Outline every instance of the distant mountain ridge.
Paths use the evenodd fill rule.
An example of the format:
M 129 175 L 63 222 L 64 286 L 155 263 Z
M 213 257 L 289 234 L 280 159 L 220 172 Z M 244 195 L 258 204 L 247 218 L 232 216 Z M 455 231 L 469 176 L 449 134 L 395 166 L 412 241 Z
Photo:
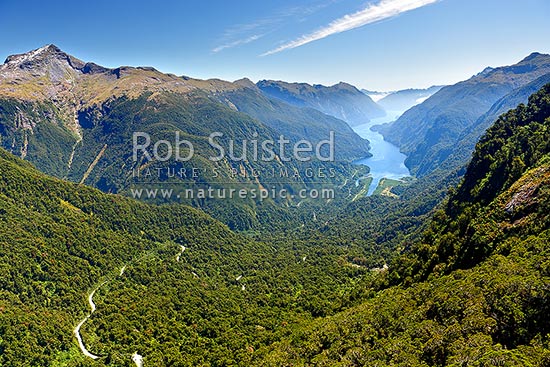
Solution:
M 404 112 L 416 105 L 420 104 L 444 87 L 445 86 L 434 86 L 424 89 L 408 89 L 392 92 L 380 99 L 377 103 L 387 111 L 400 111 Z
M 288 136 L 319 136 L 321 139 L 323 135 L 328 136 L 330 130 L 338 131 L 340 141 L 353 142 L 355 134 L 350 126 L 342 126 L 342 120 L 313 108 L 309 107 L 300 107 L 288 104 L 277 98 L 264 94 L 260 88 L 248 79 L 244 78 L 233 82 L 244 88 L 233 89 L 217 94 L 219 101 L 262 122 L 268 126 L 275 129 Z M 363 146 L 368 149 L 369 145 L 367 141 Z M 365 153 L 366 158 L 371 153 Z
M 349 84 L 342 82 L 329 87 L 321 85 L 312 85 L 305 83 L 290 83 L 281 81 L 263 80 L 257 83 L 258 88 L 265 94 L 271 97 L 277 98 L 285 102 L 298 107 L 307 107 L 316 109 L 324 113 L 346 121 L 352 126 L 368 123 L 370 119 L 385 116 L 385 111 L 370 98 L 355 87 Z
M 528 84 L 550 72 L 550 55 L 545 55 L 538 53 L 533 53 L 515 65 L 493 68 L 487 68 L 480 73 L 465 81 L 443 88 L 425 101 L 404 113 L 398 120 L 393 123 L 377 127 L 387 140 L 398 146 L 408 157 L 405 163 L 414 175 L 421 176 L 427 175 L 435 170 L 451 155 L 463 132 L 474 129 L 479 118 L 490 110 L 494 104 L 511 92 Z

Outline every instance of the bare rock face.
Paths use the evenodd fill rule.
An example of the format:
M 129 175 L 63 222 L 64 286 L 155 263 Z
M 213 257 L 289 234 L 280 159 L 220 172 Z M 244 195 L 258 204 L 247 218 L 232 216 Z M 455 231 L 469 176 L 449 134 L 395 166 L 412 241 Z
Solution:
M 515 217 L 521 217 L 524 213 L 528 213 L 532 207 L 538 204 L 539 200 L 538 196 L 539 188 L 544 185 L 547 185 L 550 180 L 550 166 L 544 165 L 538 168 L 522 179 L 512 188 L 513 194 L 509 199 L 504 206 L 504 210 L 506 213 Z
M 522 187 L 519 191 L 514 194 L 512 198 L 505 206 L 505 211 L 509 214 L 513 214 L 520 209 L 533 204 L 534 196 L 539 186 L 530 185 L 532 186 L 526 186 Z

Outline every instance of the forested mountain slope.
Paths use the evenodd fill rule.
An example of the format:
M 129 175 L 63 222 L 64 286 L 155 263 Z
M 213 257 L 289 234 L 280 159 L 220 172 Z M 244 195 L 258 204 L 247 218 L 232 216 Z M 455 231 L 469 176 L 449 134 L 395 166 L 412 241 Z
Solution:
M 370 97 L 363 93 L 353 86 L 346 83 L 340 83 L 329 87 L 321 85 L 310 85 L 306 83 L 289 83 L 281 81 L 263 80 L 257 83 L 258 88 L 268 96 L 276 98 L 298 107 L 309 107 L 348 122 L 352 126 L 368 123 L 373 118 L 385 116 L 385 111 L 373 101 Z
M 550 83 L 550 73 L 544 75 L 530 83 L 511 92 L 502 98 L 493 105 L 490 110 L 480 117 L 477 122 L 464 131 L 458 139 L 458 143 L 453 148 L 451 153 L 447 159 L 443 161 L 438 169 L 443 170 L 448 170 L 468 163 L 479 139 L 498 117 L 522 103 L 526 104 L 530 96 L 541 88 L 546 84 Z
M 47 177 L 19 159 L 0 149 L 0 347 L 0 366 L 127 366 L 131 364 L 131 355 L 137 351 L 143 356 L 145 365 L 248 365 L 254 351 L 284 337 L 299 323 L 336 312 L 346 302 L 342 296 L 359 279 L 369 274 L 367 270 L 345 265 L 345 258 L 364 255 L 359 248 L 328 241 L 323 243 L 289 239 L 272 242 L 253 241 L 233 233 L 225 226 L 201 212 L 183 205 L 150 206 L 115 195 L 108 195 L 91 188 Z M 96 310 L 79 330 L 87 350 L 100 357 L 94 361 L 80 351 L 73 330 L 90 311 L 88 298 L 92 289 Z
M 444 209 L 435 215 L 423 239 L 415 244 L 383 272 L 375 289 L 387 282 L 394 285 L 375 293 L 371 287 L 369 300 L 340 314 L 317 320 L 297 331 L 289 338 L 261 351 L 257 356 L 258 363 L 267 366 L 298 366 L 313 365 L 326 366 L 393 365 L 420 366 L 547 366 L 550 362 L 550 323 L 547 316 L 550 312 L 550 246 L 550 84 L 529 98 L 528 106 L 521 105 L 500 118 L 487 132 L 478 144 L 463 181 L 450 197 Z
M 246 85 L 218 80 L 201 80 L 161 73 L 152 68 L 121 67 L 116 69 L 107 69 L 91 63 L 85 63 L 65 53 L 52 44 L 26 54 L 10 56 L 0 68 L 0 86 L 2 146 L 11 152 L 29 160 L 48 173 L 63 177 L 72 175 L 79 176 L 81 172 L 73 172 L 73 161 L 78 162 L 82 147 L 87 144 L 86 135 L 93 135 L 93 128 L 101 127 L 104 140 L 113 135 L 120 140 L 129 139 L 112 124 L 124 122 L 135 125 L 126 127 L 143 128 L 143 120 L 156 118 L 156 125 L 172 125 L 180 128 L 187 138 L 198 144 L 204 134 L 217 131 L 229 134 L 228 128 L 235 130 L 235 138 L 251 138 L 245 126 L 258 130 L 259 137 L 271 128 L 267 135 L 287 134 L 290 140 L 310 139 L 313 143 L 328 138 L 327 131 L 333 130 L 338 137 L 336 151 L 340 159 L 352 159 L 362 157 L 368 149 L 368 143 L 359 137 L 342 121 L 319 115 L 302 122 L 303 129 L 295 131 L 278 131 L 275 125 L 268 127 L 244 114 L 235 112 L 235 107 L 226 101 L 220 102 L 218 95 L 244 89 Z M 292 115 L 296 109 L 282 103 L 275 106 L 268 106 L 274 113 Z M 256 103 L 258 95 L 244 94 L 251 99 L 242 101 L 250 104 Z M 314 122 L 311 129 L 304 134 L 307 124 Z M 285 108 L 291 108 L 291 112 L 285 112 Z M 92 162 L 84 161 L 86 166 Z
M 330 114 L 326 114 L 317 109 L 309 107 L 299 107 L 284 102 L 280 99 L 263 93 L 261 89 L 248 79 L 243 79 L 235 82 L 243 88 L 231 89 L 219 95 L 220 101 L 260 121 L 267 126 L 287 136 L 302 136 L 311 138 L 315 141 L 326 139 L 331 131 L 337 132 L 339 144 L 337 150 L 343 149 L 343 152 L 349 152 L 349 144 L 360 144 L 353 149 L 368 151 L 368 141 L 359 142 L 356 133 L 348 126 L 342 126 L 342 120 Z M 339 153 L 339 158 L 349 158 L 352 156 Z M 369 157 L 370 153 L 365 153 L 365 157 Z
M 200 212 L 185 206 L 151 207 L 116 196 L 102 194 L 96 190 L 46 177 L 33 168 L 0 149 L 0 240 L 2 251 L 0 255 L 0 310 L 0 366 L 51 365 L 59 357 L 58 366 L 66 357 L 65 352 L 78 357 L 78 351 L 72 330 L 86 309 L 86 292 L 104 280 L 117 274 L 122 267 L 148 253 L 161 250 L 177 253 L 180 244 L 196 247 L 205 246 L 217 237 L 223 238 L 225 252 L 244 247 L 244 242 L 219 223 Z
M 388 197 L 353 198 L 359 170 L 349 162 L 368 147 L 341 121 L 307 108 L 289 107 L 286 103 L 263 95 L 247 79 L 231 83 L 215 80 L 203 81 L 163 74 L 149 68 L 108 69 L 76 59 L 51 46 L 11 57 L 0 68 L 0 143 L 12 152 L 0 151 L 0 366 L 128 366 L 139 352 L 145 366 L 550 366 L 550 105 L 550 83 L 543 86 L 528 102 L 502 115 L 483 135 L 466 170 L 431 171 L 419 180 L 412 179 L 391 190 Z M 322 183 L 337 185 L 346 200 L 309 202 L 233 202 L 210 208 L 235 229 L 251 229 L 254 217 L 285 229 L 238 233 L 200 210 L 179 204 L 149 205 L 84 186 L 90 182 L 108 192 L 135 184 L 126 170 L 131 167 L 129 133 L 140 128 L 166 139 L 177 130 L 189 137 L 201 151 L 192 165 L 212 169 L 206 137 L 215 128 L 236 139 L 276 137 L 280 133 L 321 139 L 325 130 L 335 128 L 347 139 L 337 161 L 329 167 L 315 161 L 314 167 L 336 168 L 338 174 Z M 545 76 L 521 85 L 546 66 L 547 56 L 535 54 L 514 67 L 488 70 L 478 77 L 488 82 L 477 97 L 495 96 L 515 83 L 520 84 L 495 104 L 484 117 L 496 116 L 545 82 Z M 446 194 L 446 186 L 464 177 L 435 213 L 431 212 Z M 83 184 L 46 176 L 20 157 L 27 158 L 41 169 Z M 263 185 L 249 177 L 229 177 L 231 183 Z M 285 186 L 295 188 L 318 184 L 310 177 Z M 257 166 L 261 171 L 286 165 L 276 161 Z M 233 167 L 241 171 L 251 168 L 246 161 Z M 145 171 L 149 163 L 140 160 L 138 168 Z M 286 167 L 303 169 L 299 162 Z M 191 203 L 205 209 L 204 201 Z M 78 337 L 93 358 L 86 355 Z
M 273 102 L 241 82 L 233 83 L 217 80 L 201 80 L 161 73 L 150 67 L 123 67 L 112 69 L 81 61 L 51 45 L 24 54 L 10 56 L 0 67 L 0 143 L 6 150 L 32 163 L 45 173 L 94 186 L 104 191 L 130 195 L 133 188 L 155 189 L 163 183 L 184 189 L 192 187 L 219 188 L 218 183 L 244 185 L 251 190 L 274 186 L 278 190 L 285 189 L 293 193 L 302 188 L 319 188 L 323 185 L 340 186 L 358 170 L 350 164 L 352 160 L 368 156 L 369 144 L 352 131 L 345 122 L 312 110 L 302 110 L 279 101 Z M 299 205 L 296 199 L 266 200 L 263 206 L 255 200 L 243 200 L 230 206 L 227 202 L 191 199 L 182 201 L 205 210 L 234 228 L 243 229 L 266 226 L 269 221 L 268 213 L 277 211 L 284 207 Z M 330 138 L 330 131 L 334 132 L 334 162 L 321 162 L 314 156 L 311 162 L 303 164 L 294 160 L 283 163 L 281 151 L 275 150 L 275 158 L 268 162 L 254 158 L 253 141 L 277 141 L 282 134 L 289 142 L 286 155 L 292 154 L 292 145 L 305 138 L 314 145 Z M 192 158 L 186 162 L 159 159 L 147 160 L 141 155 L 134 159 L 133 136 L 137 132 L 151 135 L 150 152 L 157 141 L 164 140 L 176 144 L 175 134 L 180 133 L 180 139 L 189 141 L 195 150 Z M 219 151 L 207 140 L 214 131 L 224 135 L 215 140 L 225 149 L 226 159 L 215 162 L 209 158 L 219 156 Z M 337 172 L 329 178 L 315 176 L 306 177 L 306 171 L 315 172 L 319 170 Z M 284 172 L 299 172 L 300 177 L 292 181 L 285 178 Z M 191 150 L 184 144 L 180 156 L 187 157 Z M 227 158 L 232 145 L 235 159 Z M 162 146 L 161 157 L 168 153 L 168 149 Z

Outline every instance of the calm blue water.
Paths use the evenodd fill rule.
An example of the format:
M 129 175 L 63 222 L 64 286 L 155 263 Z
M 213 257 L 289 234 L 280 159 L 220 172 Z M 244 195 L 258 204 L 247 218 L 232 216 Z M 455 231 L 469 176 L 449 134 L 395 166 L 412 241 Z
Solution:
M 373 154 L 373 157 L 362 159 L 355 162 L 357 164 L 362 164 L 370 167 L 370 173 L 373 178 L 373 182 L 369 188 L 368 195 L 372 195 L 382 178 L 400 179 L 411 175 L 404 163 L 406 156 L 400 152 L 398 147 L 384 140 L 383 136 L 377 132 L 370 130 L 372 126 L 393 121 L 402 113 L 389 111 L 386 117 L 373 120 L 366 124 L 357 126 L 353 128 L 358 135 L 369 140 L 371 145 L 370 153 Z

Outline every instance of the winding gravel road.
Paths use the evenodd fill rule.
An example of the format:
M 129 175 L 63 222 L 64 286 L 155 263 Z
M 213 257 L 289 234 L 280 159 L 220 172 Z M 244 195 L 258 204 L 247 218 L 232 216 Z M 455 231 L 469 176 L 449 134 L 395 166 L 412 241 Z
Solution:
M 83 318 L 76 326 L 73 330 L 73 332 L 78 342 L 79 347 L 82 353 L 87 357 L 95 360 L 101 357 L 94 354 L 87 350 L 80 333 L 80 330 L 83 325 L 92 315 L 96 310 L 96 306 L 93 300 L 94 295 L 101 287 L 107 283 L 107 281 L 101 284 L 91 291 L 88 295 L 88 301 L 90 308 L 90 313 Z M 132 356 L 132 360 L 136 365 L 138 367 L 143 367 L 143 357 L 136 352 Z M 176 257 L 176 261 L 179 262 L 182 254 L 184 253 L 187 248 L 180 244 L 180 251 Z M 125 265 L 120 268 L 119 272 L 119 276 L 123 276 L 124 273 L 128 265 Z M 195 273 L 191 273 L 197 278 L 199 276 Z
M 82 319 L 74 329 L 73 332 L 77 339 L 81 351 L 85 356 L 95 360 L 99 358 L 99 356 L 93 354 L 87 350 L 85 346 L 81 335 L 80 330 L 82 326 L 91 316 L 96 310 L 96 306 L 93 301 L 93 297 L 97 290 L 106 283 L 103 283 L 89 293 L 88 297 L 88 301 L 91 311 L 87 316 Z

